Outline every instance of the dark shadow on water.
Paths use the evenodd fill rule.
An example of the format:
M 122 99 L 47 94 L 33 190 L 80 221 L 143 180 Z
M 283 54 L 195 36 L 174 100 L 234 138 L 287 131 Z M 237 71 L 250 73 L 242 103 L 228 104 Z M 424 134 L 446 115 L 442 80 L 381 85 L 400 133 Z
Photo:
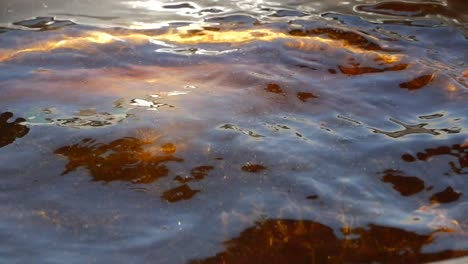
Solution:
M 418 160 L 420 161 L 429 162 L 435 157 L 440 156 L 449 156 L 454 157 L 456 161 L 450 161 L 448 164 L 452 172 L 459 175 L 468 173 L 465 169 L 468 168 L 468 143 L 461 144 L 457 144 L 450 146 L 442 146 L 434 148 L 429 148 L 421 152 L 417 152 L 415 156 L 408 153 L 403 154 L 401 158 L 407 162 L 414 162 Z
M 382 178 L 383 182 L 392 184 L 394 189 L 398 191 L 402 196 L 410 196 L 417 193 L 421 192 L 425 187 L 424 181 L 414 176 L 408 176 L 404 175 L 401 171 L 391 170 L 386 170 Z
M 83 14 L 65 13 L 55 13 L 51 15 L 56 15 L 70 17 L 80 17 L 96 19 L 104 21 L 112 20 L 120 18 L 116 16 L 96 16 Z
M 458 200 L 462 194 L 462 193 L 456 191 L 451 187 L 447 187 L 446 189 L 433 195 L 430 199 L 431 203 L 449 203 L 454 202 Z
M 434 129 L 426 128 L 430 123 L 407 124 L 401 121 L 397 120 L 393 118 L 390 118 L 390 121 L 403 127 L 405 129 L 394 131 L 384 131 L 379 129 L 371 128 L 372 132 L 379 134 L 383 134 L 389 137 L 394 138 L 400 138 L 408 135 L 417 134 L 429 134 L 435 136 L 441 135 L 442 133 L 447 134 L 456 134 L 461 132 L 461 128 L 455 127 L 450 128 Z
M 189 3 L 181 3 L 179 4 L 171 4 L 163 5 L 163 8 L 168 9 L 194 9 L 196 8 Z
M 14 142 L 17 138 L 21 138 L 27 135 L 30 129 L 21 123 L 27 121 L 23 118 L 18 118 L 10 123 L 7 121 L 13 117 L 13 113 L 9 112 L 5 112 L 0 115 L 0 148 L 4 147 Z
M 459 175 L 468 174 L 468 173 L 463 170 L 468 167 L 468 143 L 458 144 L 450 146 L 443 146 L 435 148 L 431 148 L 427 149 L 423 152 L 418 152 L 415 157 L 407 152 L 400 157 L 404 161 L 413 164 L 418 161 L 428 162 L 432 162 L 434 157 L 441 156 L 451 156 L 456 158 L 458 162 L 450 161 L 448 164 L 454 174 Z M 421 192 L 426 188 L 426 192 L 433 191 L 434 187 L 434 182 L 430 182 L 427 188 L 425 182 L 416 176 L 408 176 L 402 171 L 389 169 L 383 172 L 382 180 L 383 182 L 392 184 L 394 189 L 399 192 L 403 196 L 410 196 Z M 457 201 L 464 194 L 453 187 L 449 186 L 442 190 L 432 194 L 428 201 L 432 204 L 438 204 L 451 203 Z M 445 173 L 439 176 L 448 176 L 451 174 Z
M 390 2 L 386 2 L 380 3 L 373 5 L 362 5 L 357 7 L 357 10 L 373 13 L 393 16 L 414 17 L 423 16 L 433 14 L 446 14 L 447 12 L 446 8 L 442 5 L 434 3 L 415 3 L 396 1 L 392 1 Z
M 35 17 L 37 18 L 26 20 L 25 20 L 13 23 L 13 25 L 21 26 L 26 28 L 38 30 L 40 31 L 55 30 L 63 27 L 75 25 L 76 24 L 71 21 L 67 20 L 57 20 L 53 17 Z

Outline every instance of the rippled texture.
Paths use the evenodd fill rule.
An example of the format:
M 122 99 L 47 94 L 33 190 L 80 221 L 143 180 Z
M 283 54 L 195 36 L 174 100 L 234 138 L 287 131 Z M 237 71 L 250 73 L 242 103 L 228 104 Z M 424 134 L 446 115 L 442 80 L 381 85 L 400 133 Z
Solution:
M 2 105 L 0 112 L 0 262 L 95 263 L 415 263 L 448 260 L 468 256 L 468 207 L 466 178 L 468 174 L 468 73 L 467 6 L 462 0 L 406 1 L 205 1 L 177 2 L 148 0 L 140 1 L 51 1 L 9 0 L 0 2 L 0 98 Z

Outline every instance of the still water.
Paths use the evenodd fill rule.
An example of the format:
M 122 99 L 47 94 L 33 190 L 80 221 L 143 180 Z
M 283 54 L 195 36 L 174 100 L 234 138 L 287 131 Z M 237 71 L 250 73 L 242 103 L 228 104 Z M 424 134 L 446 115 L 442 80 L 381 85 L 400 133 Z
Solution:
M 0 10 L 0 263 L 414 263 L 445 260 L 468 255 L 468 33 L 468 5 L 465 0 L 390 1 L 357 0 L 289 1 L 204 1 L 182 2 L 148 0 L 128 1 L 2 0 Z

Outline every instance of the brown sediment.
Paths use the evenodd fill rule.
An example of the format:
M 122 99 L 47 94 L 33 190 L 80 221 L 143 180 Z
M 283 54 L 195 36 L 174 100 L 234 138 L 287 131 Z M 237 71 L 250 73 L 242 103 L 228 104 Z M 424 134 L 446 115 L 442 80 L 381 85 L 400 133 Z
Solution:
M 203 179 L 208 175 L 209 171 L 213 170 L 214 168 L 213 166 L 209 166 L 205 165 L 206 166 L 200 166 L 196 167 L 191 170 L 191 175 L 194 179 L 199 180 Z
M 269 84 L 265 87 L 265 90 L 268 92 L 279 94 L 284 94 L 284 92 L 281 87 L 277 84 L 273 83 L 271 83 Z
M 192 189 L 186 184 L 183 185 L 164 192 L 162 196 L 163 199 L 171 203 L 178 202 L 184 200 L 189 200 L 195 196 L 195 194 L 201 191 Z
M 307 31 L 308 34 L 317 35 L 325 35 L 331 39 L 336 40 L 341 40 L 345 42 L 345 44 L 355 46 L 362 49 L 367 50 L 379 51 L 384 50 L 380 45 L 373 41 L 356 32 L 350 30 L 346 30 L 337 28 L 315 28 Z
M 367 227 L 347 228 L 342 229 L 343 236 L 338 237 L 332 228 L 317 222 L 304 220 L 274 219 L 268 219 L 257 223 L 241 232 L 239 236 L 224 242 L 225 250 L 212 257 L 191 261 L 190 263 L 329 263 L 369 263 L 373 262 L 400 263 L 415 263 L 428 262 L 464 256 L 468 255 L 468 250 L 445 250 L 433 252 L 427 252 L 422 249 L 433 243 L 438 232 L 445 232 L 440 230 L 430 234 L 424 235 L 402 229 L 371 224 Z
M 405 70 L 408 66 L 408 64 L 398 64 L 393 66 L 387 67 L 379 67 L 381 68 L 373 67 L 360 66 L 348 67 L 340 65 L 338 66 L 342 73 L 349 75 L 358 75 L 370 73 L 378 73 L 388 71 L 400 71 Z
M 186 183 L 194 181 L 198 181 L 202 180 L 207 176 L 210 171 L 214 169 L 214 167 L 212 166 L 205 165 L 203 166 L 199 166 L 192 169 L 191 170 L 190 172 L 191 176 L 189 177 L 184 177 L 180 176 L 180 175 L 175 177 L 174 180 L 179 182 L 182 183 Z
M 244 171 L 253 173 L 257 173 L 263 171 L 267 169 L 266 167 L 260 164 L 255 164 L 249 163 L 245 165 L 241 168 Z
M 307 102 L 309 99 L 318 98 L 318 96 L 312 93 L 308 92 L 298 92 L 297 95 L 298 99 L 302 101 L 303 102 Z
M 306 31 L 302 29 L 291 29 L 289 32 L 289 34 L 293 36 L 304 37 L 308 35 L 307 31 Z
M 411 91 L 420 89 L 424 87 L 432 82 L 435 76 L 435 74 L 430 74 L 432 75 L 423 75 L 416 78 L 408 82 L 402 83 L 399 85 L 401 89 L 402 88 L 407 89 Z
M 417 160 L 412 156 L 413 155 L 408 154 L 403 154 L 401 157 L 404 161 L 409 162 L 413 162 Z
M 184 160 L 165 153 L 154 153 L 144 148 L 150 145 L 147 143 L 135 138 L 128 138 L 115 140 L 109 143 L 100 143 L 93 139 L 83 139 L 80 143 L 68 146 L 65 146 L 55 150 L 55 154 L 62 155 L 68 159 L 65 171 L 61 174 L 65 175 L 77 170 L 78 168 L 82 167 L 87 169 L 94 181 L 101 181 L 105 182 L 118 181 L 126 181 L 137 184 L 146 183 L 150 183 L 168 175 L 169 169 L 165 164 L 168 162 L 180 162 Z

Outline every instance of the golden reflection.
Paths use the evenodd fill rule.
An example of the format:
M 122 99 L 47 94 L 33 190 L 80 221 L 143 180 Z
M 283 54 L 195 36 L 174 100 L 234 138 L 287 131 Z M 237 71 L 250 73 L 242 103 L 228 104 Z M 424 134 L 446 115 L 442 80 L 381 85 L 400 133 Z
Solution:
M 401 60 L 401 56 L 397 55 L 383 54 L 380 56 L 375 60 L 380 61 L 381 61 L 387 64 L 390 64 L 398 62 Z
M 26 53 L 49 52 L 58 49 L 78 49 L 76 50 L 86 49 L 89 44 L 106 44 L 118 39 L 111 35 L 106 33 L 98 32 L 90 32 L 86 36 L 74 37 L 66 36 L 61 40 L 40 42 L 35 45 L 16 50 L 1 50 L 0 54 L 0 61 L 6 61 L 11 59 L 19 55 Z
M 447 87 L 447 90 L 452 93 L 456 92 L 458 91 L 458 87 L 452 83 L 449 83 Z
M 87 32 L 80 36 L 63 36 L 59 39 L 37 42 L 32 45 L 21 47 L 17 49 L 0 49 L 0 61 L 8 61 L 15 57 L 29 53 L 48 52 L 59 49 L 66 49 L 85 50 L 94 44 L 102 45 L 117 42 L 125 42 L 137 45 L 147 44 L 153 41 L 159 41 L 177 44 L 191 45 L 200 44 L 243 44 L 256 41 L 260 41 L 269 42 L 279 40 L 285 40 L 285 45 L 289 47 L 304 50 L 319 50 L 325 47 L 336 49 L 340 48 L 348 50 L 353 53 L 377 55 L 377 59 L 388 63 L 393 63 L 399 61 L 401 56 L 397 55 L 391 55 L 375 50 L 369 50 L 353 43 L 344 38 L 342 39 L 331 39 L 313 35 L 299 36 L 267 29 L 230 30 L 224 31 L 171 29 L 164 33 L 152 35 L 142 33 L 122 32 L 115 33 L 97 32 Z

